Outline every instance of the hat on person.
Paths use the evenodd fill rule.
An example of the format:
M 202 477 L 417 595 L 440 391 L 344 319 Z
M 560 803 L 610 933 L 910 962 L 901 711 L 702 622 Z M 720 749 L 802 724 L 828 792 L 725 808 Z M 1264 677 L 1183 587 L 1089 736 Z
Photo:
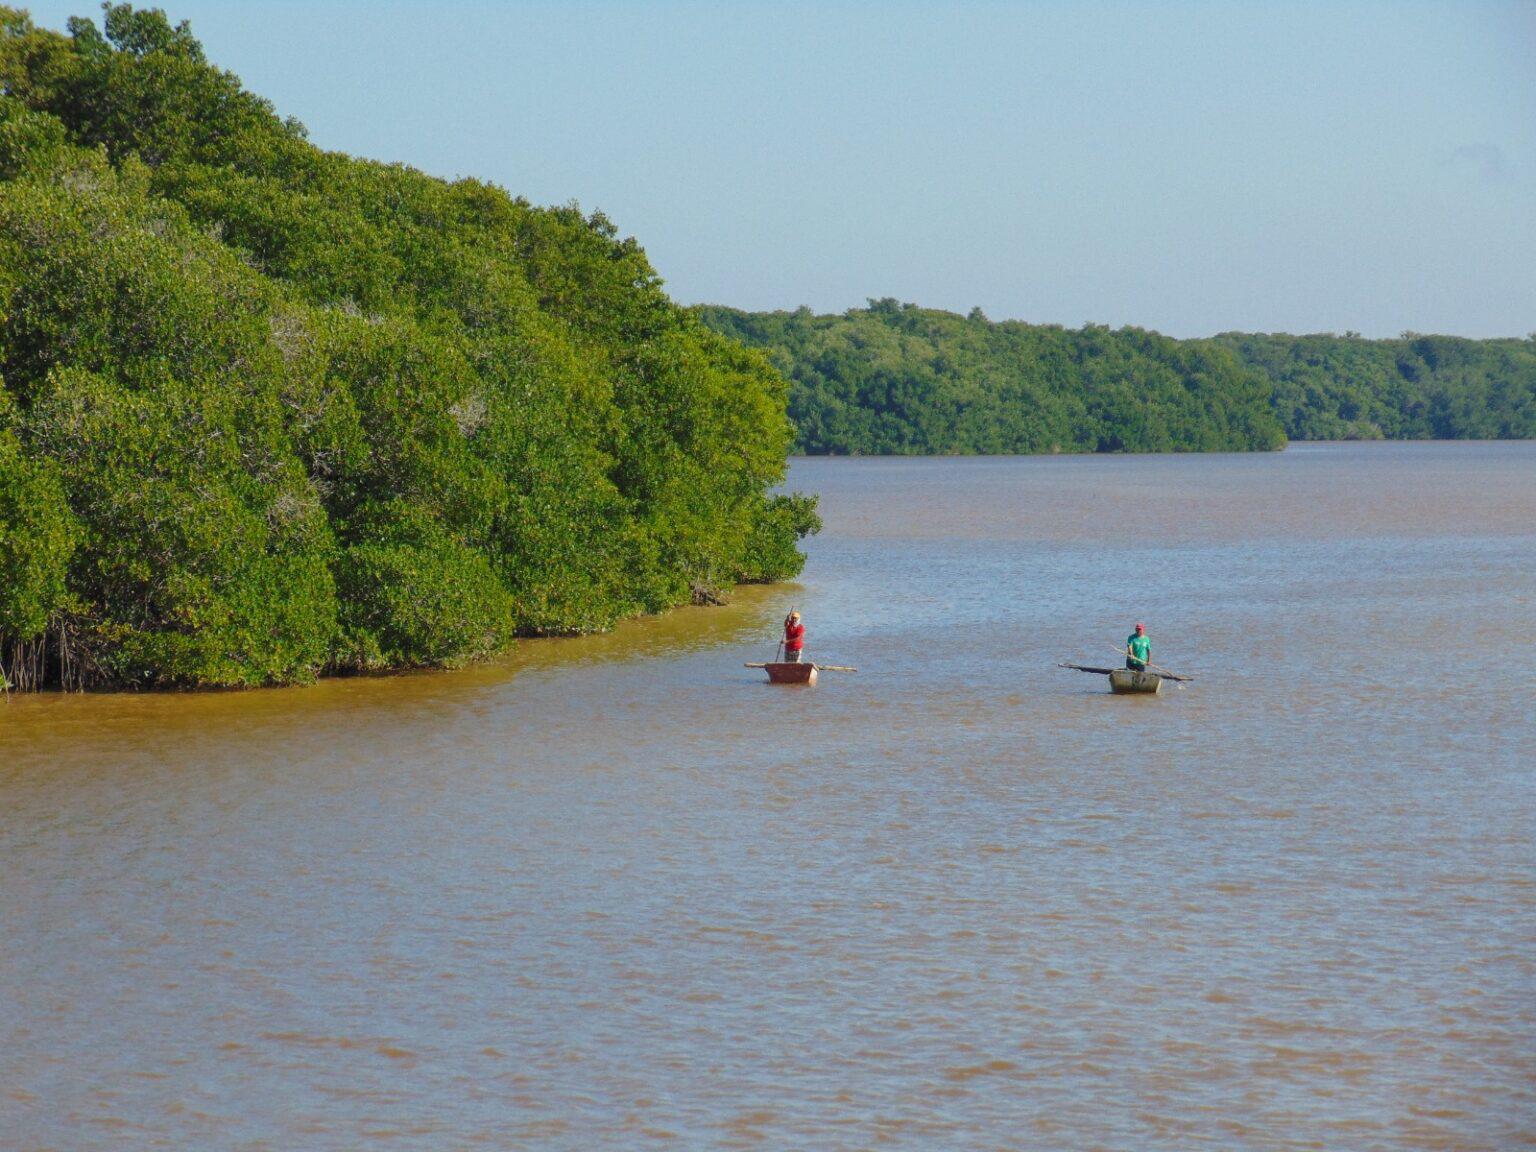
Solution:
M 1145 625 L 1138 622 L 1135 626 L 1135 631 L 1139 633 L 1145 631 Z

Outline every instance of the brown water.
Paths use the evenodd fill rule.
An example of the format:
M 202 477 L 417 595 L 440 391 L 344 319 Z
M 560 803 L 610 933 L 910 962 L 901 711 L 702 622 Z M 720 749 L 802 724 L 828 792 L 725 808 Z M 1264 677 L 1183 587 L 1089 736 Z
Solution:
M 796 462 L 794 484 L 821 492 L 827 524 L 799 588 L 745 590 L 730 608 L 683 611 L 588 640 L 526 645 L 505 667 L 227 695 L 13 698 L 0 705 L 0 1146 L 9 1149 L 891 1148 L 934 1149 L 1505 1149 L 1536 1145 L 1536 444 L 1305 446 L 1266 456 Z M 1117 698 L 1056 660 L 1110 661 L 1136 618 L 1149 622 L 1157 660 L 1199 679 L 1157 698 Z M 814 656 L 862 669 L 809 689 L 770 689 L 741 663 L 771 655 L 776 621 L 792 603 L 805 612 Z

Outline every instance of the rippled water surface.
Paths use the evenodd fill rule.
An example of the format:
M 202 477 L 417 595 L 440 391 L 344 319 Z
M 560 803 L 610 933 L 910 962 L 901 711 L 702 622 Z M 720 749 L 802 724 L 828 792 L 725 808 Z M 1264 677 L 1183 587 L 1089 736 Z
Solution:
M 243 694 L 13 698 L 0 704 L 0 1146 L 9 1149 L 927 1149 L 1509 1149 L 1536 1144 L 1536 445 L 1298 445 L 1278 456 L 796 461 L 793 485 L 821 492 L 826 523 L 800 586 L 744 590 L 728 608 L 685 610 L 592 639 L 527 644 L 502 667 Z M 1149 623 L 1157 661 L 1198 679 L 1155 698 L 1118 698 L 1056 661 L 1110 662 L 1135 619 Z M 777 619 L 793 604 L 805 614 L 814 657 L 860 668 L 810 689 L 770 688 L 742 663 L 771 656 Z

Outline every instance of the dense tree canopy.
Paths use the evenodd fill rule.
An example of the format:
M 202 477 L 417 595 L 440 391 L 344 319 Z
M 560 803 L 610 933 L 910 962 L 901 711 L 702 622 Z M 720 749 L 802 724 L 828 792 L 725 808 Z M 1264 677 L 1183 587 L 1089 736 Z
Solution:
M 1395 340 L 1368 340 L 1352 335 L 1266 335 L 1225 334 L 1215 339 L 1269 378 L 1273 385 L 1272 405 L 1293 439 L 1524 439 L 1536 437 L 1536 338 L 1475 340 L 1407 333 Z
M 712 306 L 695 310 L 714 329 L 765 350 L 792 382 L 789 411 L 799 433 L 799 448 L 807 453 L 869 454 L 1206 451 L 1272 449 L 1284 445 L 1283 433 L 1268 404 L 1268 383 L 1224 348 L 1209 342 L 1175 340 L 1142 330 L 1089 326 L 1079 330 L 987 320 L 978 310 L 965 317 L 886 299 L 840 315 L 816 315 L 805 309 L 792 313 L 747 313 Z
M 748 313 L 711 305 L 694 309 L 714 329 L 767 352 L 792 383 L 789 405 L 801 452 L 842 454 L 1252 450 L 1277 448 L 1289 439 L 1394 438 L 1536 438 L 1536 339 L 1475 340 L 1405 334 L 1400 340 L 1364 340 L 1356 336 L 1222 335 L 1210 340 L 1176 340 L 1138 329 L 1081 328 L 991 322 L 976 309 L 967 318 L 886 299 L 837 316 L 798 312 Z
M 103 25 L 72 19 L 67 36 L 35 28 L 24 12 L 0 8 L 0 662 L 22 683 L 240 685 L 303 680 L 328 671 L 456 662 L 499 650 L 515 635 L 599 630 L 625 614 L 661 610 L 737 581 L 782 579 L 799 571 L 798 538 L 816 525 L 813 501 L 774 495 L 791 441 L 784 382 L 762 356 L 717 335 L 670 301 L 640 248 L 597 213 L 537 208 L 479 181 L 442 182 L 412 170 L 320 151 L 230 74 L 210 66 L 189 30 L 156 11 L 109 3 Z

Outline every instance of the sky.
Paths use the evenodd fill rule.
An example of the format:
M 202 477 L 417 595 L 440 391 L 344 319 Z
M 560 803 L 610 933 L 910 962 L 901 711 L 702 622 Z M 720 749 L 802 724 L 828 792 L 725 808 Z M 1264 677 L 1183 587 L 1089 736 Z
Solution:
M 1536 2 L 1384 0 L 1189 3 L 631 2 L 423 2 L 419 0 L 165 0 L 170 17 L 189 20 L 212 60 L 306 125 L 318 146 L 413 166 L 438 176 L 485 178 L 533 201 L 600 209 L 643 245 L 677 301 L 838 312 L 879 297 L 1038 323 L 1136 325 L 1187 338 L 1234 330 L 1527 336 L 1536 331 Z M 37 23 L 61 29 L 69 14 L 99 15 L 95 2 L 32 2 Z

